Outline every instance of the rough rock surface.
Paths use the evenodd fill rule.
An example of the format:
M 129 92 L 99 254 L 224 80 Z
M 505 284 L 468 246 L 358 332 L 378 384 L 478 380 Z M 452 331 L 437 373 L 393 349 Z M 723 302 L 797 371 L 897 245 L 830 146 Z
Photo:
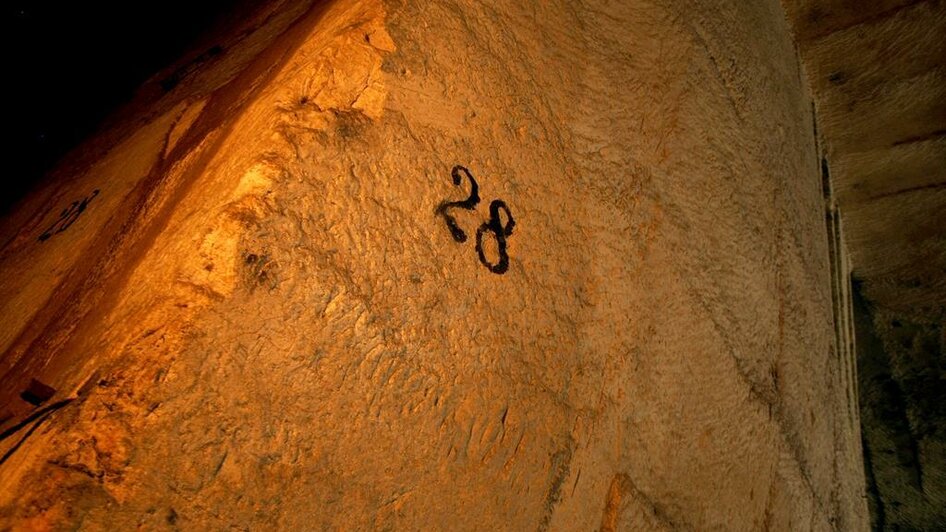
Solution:
M 872 521 L 876 529 L 942 529 L 946 524 L 946 361 L 946 105 L 946 3 L 933 0 L 784 0 L 817 104 L 819 130 L 824 138 L 825 162 L 844 223 L 845 237 L 860 298 L 857 341 L 859 384 Z
M 29 416 L 32 407 L 15 396 L 34 377 L 77 399 L 43 415 L 4 441 L 0 518 L 3 527 L 106 529 L 682 529 L 864 529 L 866 522 L 858 432 L 836 352 L 824 210 L 809 102 L 786 21 L 778 1 L 392 2 L 343 0 L 313 5 L 297 1 L 268 3 L 242 24 L 145 87 L 123 123 L 92 141 L 3 225 L 0 286 L 4 428 Z M 469 179 L 451 180 L 455 165 L 467 167 L 478 184 L 479 205 L 449 210 L 468 239 L 456 242 L 437 206 L 469 196 Z M 498 198 L 509 208 L 491 223 L 489 204 Z M 498 268 L 504 239 L 509 271 Z M 67 207 L 87 198 L 78 217 Z

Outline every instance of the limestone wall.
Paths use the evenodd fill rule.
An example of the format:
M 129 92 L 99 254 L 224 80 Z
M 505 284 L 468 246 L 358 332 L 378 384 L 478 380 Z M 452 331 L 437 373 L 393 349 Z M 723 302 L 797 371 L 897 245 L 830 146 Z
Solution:
M 922 0 L 883 0 L 867 3 L 854 0 L 784 0 L 816 103 L 820 131 L 824 139 L 824 167 L 829 173 L 844 224 L 857 296 L 857 361 L 872 525 L 877 529 L 938 529 L 946 522 L 946 389 L 942 386 L 946 337 L 946 99 L 946 3 Z
M 34 376 L 77 399 L 48 414 L 15 451 L 7 452 L 28 428 L 4 440 L 0 522 L 15 527 L 242 529 L 642 529 L 863 529 L 866 519 L 857 442 L 835 343 L 827 233 L 809 101 L 779 2 L 442 1 L 425 3 L 341 0 L 317 5 L 272 2 L 144 88 L 123 124 L 90 144 L 6 224 L 2 253 L 3 377 L 9 427 L 31 412 L 15 395 Z M 69 225 L 56 216 L 99 190 Z

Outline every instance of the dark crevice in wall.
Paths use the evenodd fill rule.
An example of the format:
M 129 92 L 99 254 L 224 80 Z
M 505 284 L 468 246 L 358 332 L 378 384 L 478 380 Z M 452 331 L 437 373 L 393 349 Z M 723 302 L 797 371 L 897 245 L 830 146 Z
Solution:
M 828 162 L 826 158 L 822 157 L 821 160 L 821 171 L 823 190 L 824 198 L 829 201 L 832 195 L 831 191 L 830 178 L 830 172 Z
M 912 136 L 892 143 L 893 147 L 901 146 L 916 143 L 926 142 L 932 140 L 936 140 L 945 136 L 946 136 L 946 129 L 941 128 L 921 135 Z
M 941 183 L 936 183 L 911 187 L 897 190 L 881 194 L 872 195 L 867 198 L 868 201 L 873 200 L 891 197 L 892 196 L 927 190 L 934 190 L 946 187 L 946 182 Z

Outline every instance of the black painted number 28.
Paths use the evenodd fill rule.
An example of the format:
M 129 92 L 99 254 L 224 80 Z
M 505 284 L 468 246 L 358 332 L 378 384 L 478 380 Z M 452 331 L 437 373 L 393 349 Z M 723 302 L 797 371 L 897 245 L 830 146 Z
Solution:
M 39 241 L 45 241 L 55 234 L 63 232 L 70 227 L 85 210 L 90 202 L 98 195 L 99 191 L 97 188 L 87 197 L 81 200 L 72 202 L 70 206 L 64 209 L 57 220 L 43 233 L 38 238 Z
M 479 227 L 476 232 L 476 250 L 481 263 L 494 273 L 503 275 L 508 269 L 509 263 L 506 238 L 512 235 L 515 222 L 509 208 L 503 200 L 492 200 L 489 207 L 490 218 Z M 472 211 L 480 201 L 478 185 L 470 171 L 465 167 L 458 165 L 453 168 L 451 173 L 454 185 L 461 186 L 463 179 L 460 172 L 464 173 L 471 186 L 471 192 L 467 199 L 460 201 L 444 202 L 439 205 L 435 211 L 437 215 L 442 216 L 455 241 L 459 243 L 467 242 L 467 235 L 459 226 L 455 218 L 450 214 L 449 209 L 459 208 Z M 488 260 L 482 246 L 483 238 L 485 233 L 492 233 L 497 242 L 499 261 L 494 264 Z M 500 210 L 504 211 L 507 222 L 503 224 L 500 214 Z

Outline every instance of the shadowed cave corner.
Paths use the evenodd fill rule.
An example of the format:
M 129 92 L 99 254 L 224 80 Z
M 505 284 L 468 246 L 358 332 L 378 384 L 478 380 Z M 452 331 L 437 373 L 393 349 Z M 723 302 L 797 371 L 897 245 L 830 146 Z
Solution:
M 872 304 L 864 296 L 865 284 L 854 278 L 852 285 L 858 360 L 858 378 L 867 494 L 873 530 L 941 530 L 946 520 L 946 480 L 942 473 L 946 468 L 946 388 L 943 384 L 943 323 L 914 316 L 905 316 Z

